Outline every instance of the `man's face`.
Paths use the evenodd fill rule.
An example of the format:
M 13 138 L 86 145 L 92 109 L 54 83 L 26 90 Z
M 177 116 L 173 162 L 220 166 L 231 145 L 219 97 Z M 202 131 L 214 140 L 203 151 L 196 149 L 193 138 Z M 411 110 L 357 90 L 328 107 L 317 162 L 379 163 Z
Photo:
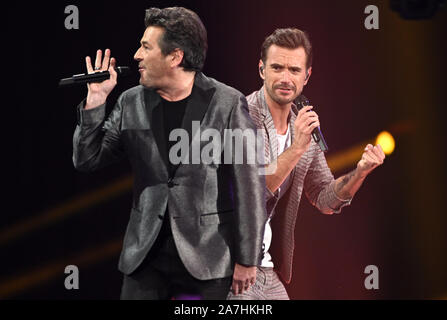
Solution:
M 271 99 L 280 105 L 286 105 L 293 101 L 297 96 L 301 94 L 303 87 L 307 84 L 308 78 L 306 80 L 306 54 L 303 47 L 292 49 L 285 48 L 274 45 L 271 45 L 267 51 L 267 56 L 265 65 L 260 61 L 259 65 L 263 67 L 263 72 L 261 72 L 261 77 L 264 81 L 266 90 Z M 311 73 L 311 67 L 307 72 Z
M 163 28 L 155 26 L 149 26 L 145 31 L 140 43 L 141 45 L 135 54 L 133 58 L 139 62 L 140 84 L 150 88 L 157 88 L 162 87 L 168 76 L 170 70 L 168 61 L 169 55 L 165 56 L 163 55 L 159 46 L 159 38 L 163 36 L 164 30 Z

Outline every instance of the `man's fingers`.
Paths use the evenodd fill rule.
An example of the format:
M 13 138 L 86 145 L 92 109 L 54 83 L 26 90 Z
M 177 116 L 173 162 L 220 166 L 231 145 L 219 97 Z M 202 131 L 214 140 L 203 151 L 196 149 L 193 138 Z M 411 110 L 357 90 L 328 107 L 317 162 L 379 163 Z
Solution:
M 102 50 L 98 49 L 96 54 L 95 65 L 95 71 L 100 70 L 101 68 L 102 52 Z
M 244 293 L 245 291 L 249 290 L 250 286 L 254 284 L 255 282 L 256 281 L 251 279 L 244 282 L 242 281 L 237 281 L 233 280 L 232 287 L 231 286 L 232 291 L 235 295 Z
M 238 285 L 237 281 L 233 280 L 232 285 L 232 290 L 235 295 L 239 294 L 238 293 Z
M 305 115 L 298 121 L 296 121 L 296 125 L 298 125 L 298 127 L 303 129 L 307 127 L 317 120 L 319 120 L 319 118 L 317 114 L 313 112 L 309 112 L 309 115 Z
M 96 56 L 94 66 L 92 66 L 91 58 L 88 55 L 85 60 L 86 62 L 87 72 L 90 73 L 109 70 L 109 73 L 110 71 L 112 76 L 113 74 L 110 69 L 113 65 L 113 68 L 115 67 L 116 61 L 114 58 L 110 58 L 111 56 L 111 51 L 110 49 L 106 49 L 104 55 L 104 59 L 102 59 L 102 50 L 98 49 L 96 53 Z
M 369 164 L 373 166 L 376 166 L 381 163 L 381 160 L 377 159 L 377 157 L 370 151 L 364 153 L 364 158 L 367 162 Z
M 381 154 L 383 159 L 385 158 L 385 154 L 380 144 L 377 144 L 377 147 L 380 153 Z
M 318 116 L 314 115 L 316 116 L 312 116 L 308 118 L 305 122 L 306 126 L 309 126 L 316 122 L 320 121 L 319 120 Z
M 248 279 L 243 283 L 241 283 L 240 288 L 240 292 L 241 294 L 248 290 L 250 285 L 250 283 Z
M 367 163 L 371 164 L 375 163 L 375 160 L 371 157 L 372 156 L 368 154 L 364 154 L 364 158 L 367 162 Z
M 318 120 L 314 120 L 312 119 L 308 122 L 310 123 L 305 123 L 303 127 L 302 127 L 300 131 L 307 135 L 310 135 L 314 129 L 318 127 L 320 124 Z
M 377 148 L 375 146 L 374 148 L 370 150 L 367 152 L 378 164 L 382 164 L 384 159 Z
M 304 109 L 303 107 L 303 109 L 299 111 L 298 116 L 297 114 L 296 122 L 305 121 L 307 118 L 317 116 L 317 113 L 313 111 L 308 110 L 301 113 Z
M 301 117 L 300 121 L 305 121 L 303 122 L 310 120 L 308 119 L 313 119 L 318 118 L 318 116 L 315 112 L 311 111 L 309 112 L 308 112 L 304 115 Z
M 381 146 L 379 145 L 381 144 L 377 144 L 373 149 L 375 154 L 382 160 L 384 160 L 385 156 L 385 155 Z
M 313 130 L 319 126 L 320 126 L 320 124 L 318 120 L 308 126 L 307 131 L 306 129 L 306 134 L 311 134 Z
M 374 146 L 370 144 L 369 144 L 365 147 L 365 151 L 364 154 L 367 154 L 374 159 L 374 161 L 380 164 L 383 163 L 384 157 L 385 159 L 385 153 L 384 155 L 383 151 L 379 145 L 378 146 Z
M 233 281 L 232 290 L 233 288 L 233 292 L 235 295 L 239 295 L 237 294 L 241 293 L 239 281 Z
M 88 55 L 85 59 L 87 71 L 87 73 L 93 73 L 93 68 L 91 63 L 91 59 Z
M 116 64 L 116 60 L 115 58 L 111 58 L 110 63 L 109 69 L 108 70 L 110 74 L 110 79 L 116 81 L 117 81 L 117 73 L 115 69 Z
M 109 65 L 111 52 L 110 49 L 106 49 L 105 51 L 104 58 L 102 62 L 101 71 L 105 71 L 109 69 Z
M 244 289 L 244 291 L 248 290 L 250 287 L 251 283 L 251 279 L 247 279 L 245 282 Z
M 256 276 L 256 266 L 250 266 L 248 267 L 240 265 L 236 262 L 233 277 L 232 285 L 232 289 L 234 294 L 239 294 L 243 293 L 247 290 L 248 290 L 252 281 Z
M 299 117 L 309 111 L 314 107 L 312 106 L 307 106 L 303 107 L 300 111 L 299 109 L 298 116 Z
M 294 125 L 298 126 L 298 130 L 306 134 L 310 134 L 312 131 L 314 129 L 320 125 L 318 115 L 313 111 L 309 111 L 301 115 L 301 117 L 297 118 Z
M 378 149 L 376 148 L 378 147 L 374 147 L 374 148 L 368 151 L 369 154 L 380 163 L 383 161 L 382 157 Z

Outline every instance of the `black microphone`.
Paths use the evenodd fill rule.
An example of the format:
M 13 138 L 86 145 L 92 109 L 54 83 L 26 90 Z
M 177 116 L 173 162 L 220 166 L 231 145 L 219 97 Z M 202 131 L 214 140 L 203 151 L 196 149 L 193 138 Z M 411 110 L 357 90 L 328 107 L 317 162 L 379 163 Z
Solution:
M 60 79 L 59 86 L 65 86 L 95 82 L 101 82 L 110 78 L 110 74 L 109 71 L 103 71 L 87 74 L 80 74 L 74 75 L 69 78 Z M 120 77 L 130 75 L 130 68 L 126 66 L 115 67 L 116 72 Z
M 319 145 L 320 149 L 324 152 L 328 152 L 328 147 L 325 141 L 319 126 L 313 130 L 311 134 L 315 142 Z M 295 103 L 299 111 L 300 110 L 305 106 L 309 106 L 310 104 L 309 100 L 303 95 L 301 95 L 295 99 Z

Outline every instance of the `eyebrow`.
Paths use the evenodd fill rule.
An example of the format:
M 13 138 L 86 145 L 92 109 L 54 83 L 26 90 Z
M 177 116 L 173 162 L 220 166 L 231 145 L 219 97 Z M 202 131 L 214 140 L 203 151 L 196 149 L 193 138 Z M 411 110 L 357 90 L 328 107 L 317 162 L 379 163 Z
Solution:
M 300 72 L 301 72 L 302 68 L 301 68 L 297 66 L 290 66 L 288 69 L 294 70 Z M 275 67 L 284 68 L 284 65 L 277 63 L 271 63 L 270 65 L 271 67 Z
M 293 66 L 289 67 L 289 69 L 294 70 L 295 72 L 295 70 L 299 72 L 301 72 L 302 68 L 296 66 Z
M 146 41 L 141 41 L 139 42 L 143 45 L 151 45 Z

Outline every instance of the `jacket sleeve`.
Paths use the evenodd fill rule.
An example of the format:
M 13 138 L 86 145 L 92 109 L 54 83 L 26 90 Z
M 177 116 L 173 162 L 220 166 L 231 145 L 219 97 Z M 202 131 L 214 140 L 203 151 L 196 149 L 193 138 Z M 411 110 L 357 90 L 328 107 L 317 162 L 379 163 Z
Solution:
M 243 139 L 242 148 L 238 148 L 238 143 L 234 143 L 232 151 L 232 163 L 231 167 L 233 182 L 233 199 L 234 203 L 236 228 L 235 233 L 235 252 L 236 262 L 242 265 L 250 266 L 259 265 L 260 263 L 265 224 L 267 219 L 265 204 L 265 177 L 262 173 L 256 160 L 256 127 L 249 115 L 246 98 L 241 94 L 232 111 L 229 122 L 229 129 L 234 130 L 240 129 L 249 136 L 254 137 L 254 139 Z M 247 155 L 241 163 L 239 152 L 243 152 L 243 155 Z
M 106 105 L 104 104 L 98 107 L 89 110 L 84 109 L 85 104 L 85 100 L 80 103 L 78 107 L 78 123 L 75 130 L 73 140 L 73 161 L 75 168 L 81 171 L 93 171 L 106 165 L 116 161 L 122 157 L 124 153 L 120 139 L 120 130 L 122 111 L 122 95 L 121 95 L 106 121 L 105 119 Z
M 335 182 L 334 177 L 329 168 L 323 152 L 315 151 L 315 155 L 310 166 L 304 181 L 304 190 L 310 202 L 322 212 L 326 214 L 339 213 L 343 207 L 349 205 L 352 199 L 343 200 L 337 197 L 335 193 Z

